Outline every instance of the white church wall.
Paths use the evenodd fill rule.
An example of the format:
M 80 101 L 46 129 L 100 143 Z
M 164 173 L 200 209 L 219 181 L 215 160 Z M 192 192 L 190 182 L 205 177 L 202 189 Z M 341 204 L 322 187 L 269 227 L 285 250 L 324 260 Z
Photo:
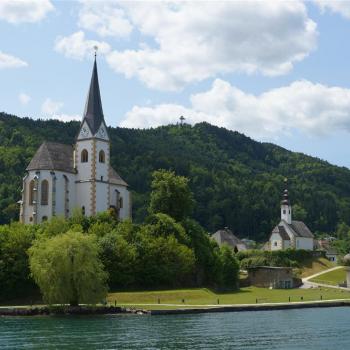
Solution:
M 299 237 L 297 237 L 296 240 L 296 249 L 313 250 L 313 238 Z
M 109 144 L 106 142 L 101 141 L 97 141 L 96 144 L 96 179 L 99 180 L 108 181 L 109 179 Z M 105 162 L 103 163 L 99 162 L 99 155 L 100 151 L 103 151 L 105 155 Z
M 76 207 L 80 209 L 85 208 L 85 215 L 88 216 L 92 215 L 91 208 L 91 199 L 90 195 L 91 193 L 91 182 L 83 182 L 81 183 L 76 183 Z
M 77 176 L 77 180 L 89 180 L 91 179 L 92 159 L 92 153 L 93 149 L 92 148 L 92 144 L 93 144 L 91 140 L 85 140 L 77 142 L 76 147 L 76 160 L 77 158 L 76 166 L 78 171 Z M 88 153 L 88 162 L 84 163 L 81 162 L 81 154 L 84 149 L 86 149 Z
M 121 220 L 131 218 L 130 207 L 130 193 L 125 186 L 115 185 L 111 185 L 110 188 L 110 205 L 116 207 L 118 206 L 117 199 L 117 194 L 116 190 L 119 191 L 119 195 L 122 199 L 123 205 L 121 209 L 120 207 L 119 216 Z
M 106 183 L 100 182 L 96 182 L 96 213 L 103 211 L 105 211 L 109 208 L 108 201 L 108 184 Z
M 282 243 L 282 239 L 280 235 L 277 233 L 273 233 L 270 238 L 270 248 L 272 251 L 279 250 L 283 249 Z
M 76 205 L 75 197 L 75 185 L 76 175 L 70 173 L 55 171 L 56 181 L 56 192 L 55 211 L 55 215 L 68 216 L 72 214 L 73 210 Z M 66 193 L 66 180 L 67 182 L 67 187 L 68 193 Z M 66 213 L 66 209 L 69 209 L 68 213 Z M 68 203 L 66 203 L 66 199 L 68 199 Z

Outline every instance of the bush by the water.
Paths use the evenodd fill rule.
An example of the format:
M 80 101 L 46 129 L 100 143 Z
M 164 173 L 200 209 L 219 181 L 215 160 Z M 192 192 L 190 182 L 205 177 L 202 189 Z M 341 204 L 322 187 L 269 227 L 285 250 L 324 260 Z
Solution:
M 240 263 L 240 267 L 243 269 L 246 269 L 250 267 L 263 266 L 274 266 L 295 267 L 299 267 L 304 262 L 312 259 L 313 255 L 312 251 L 289 249 L 285 249 L 287 250 L 270 251 L 254 250 L 250 250 L 238 252 L 236 256 Z

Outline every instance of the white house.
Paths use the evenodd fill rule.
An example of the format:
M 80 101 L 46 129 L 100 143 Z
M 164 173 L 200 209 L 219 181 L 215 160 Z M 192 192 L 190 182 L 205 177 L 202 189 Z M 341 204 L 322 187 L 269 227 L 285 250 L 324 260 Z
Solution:
M 97 67 L 95 59 L 83 118 L 74 146 L 51 142 L 44 142 L 39 148 L 26 169 L 27 173 L 23 179 L 22 199 L 20 203 L 20 221 L 24 223 L 39 223 L 57 215 L 61 215 L 67 218 L 72 214 L 74 208 L 80 208 L 84 215 L 90 216 L 113 207 L 119 219 L 131 218 L 131 199 L 127 184 L 110 165 L 110 141 L 103 113 L 99 87 Z
M 289 190 L 285 189 L 281 203 L 281 220 L 277 226 L 273 229 L 269 239 L 269 244 L 270 250 L 279 250 L 288 248 L 310 250 L 314 250 L 314 236 L 304 222 L 292 220 L 292 207 L 289 200 L 288 191 Z

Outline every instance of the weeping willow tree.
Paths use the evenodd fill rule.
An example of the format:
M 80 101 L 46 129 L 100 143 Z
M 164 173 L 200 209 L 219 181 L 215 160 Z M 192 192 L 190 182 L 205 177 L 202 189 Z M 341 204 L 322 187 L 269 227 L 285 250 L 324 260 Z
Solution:
M 30 267 L 33 278 L 40 288 L 44 301 L 50 304 L 69 304 L 76 307 L 80 303 L 85 303 L 94 304 L 103 300 L 107 294 L 107 284 L 106 286 L 107 275 L 99 258 L 99 249 L 94 237 L 85 235 L 78 232 L 69 232 L 43 240 L 38 240 L 29 250 L 29 255 Z

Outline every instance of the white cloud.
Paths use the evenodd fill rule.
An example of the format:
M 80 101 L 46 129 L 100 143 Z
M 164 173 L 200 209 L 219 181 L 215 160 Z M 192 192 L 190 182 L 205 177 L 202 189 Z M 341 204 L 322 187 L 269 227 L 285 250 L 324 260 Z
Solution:
M 92 57 L 94 50 L 94 46 L 98 46 L 98 52 L 103 55 L 110 52 L 110 47 L 108 43 L 99 41 L 91 40 L 86 40 L 85 35 L 83 31 L 79 31 L 69 36 L 65 37 L 59 37 L 56 39 L 55 48 L 56 51 L 61 53 L 70 58 L 81 60 L 87 57 Z
M 129 35 L 133 28 L 131 23 L 126 17 L 125 11 L 117 5 L 116 1 L 108 0 L 110 1 L 81 1 L 82 6 L 79 12 L 79 16 L 78 25 L 82 28 L 94 32 L 103 37 L 111 36 L 118 37 L 125 37 Z
M 0 0 L 0 19 L 4 20 L 10 23 L 15 24 L 24 22 L 28 22 L 32 23 L 37 22 L 41 20 L 46 16 L 48 12 L 54 10 L 54 6 L 52 4 L 49 0 Z
M 55 101 L 50 98 L 46 98 L 41 107 L 41 111 L 44 115 L 42 119 L 54 119 L 66 122 L 68 121 L 75 120 L 81 120 L 81 116 L 77 114 L 70 114 L 60 113 L 61 110 L 64 104 L 61 102 Z
M 184 115 L 188 123 L 195 123 L 204 121 L 233 130 L 237 130 L 261 139 L 269 139 L 278 137 L 297 129 L 307 134 L 323 135 L 338 130 L 350 130 L 350 89 L 331 87 L 306 81 L 297 81 L 287 86 L 270 90 L 258 96 L 246 93 L 222 80 L 216 78 L 210 90 L 192 95 L 190 99 L 190 108 L 175 104 L 162 104 L 151 107 L 145 107 L 135 106 L 126 114 L 125 119 L 121 122 L 121 126 L 143 128 L 177 122 L 180 116 Z
M 107 56 L 107 61 L 116 72 L 123 73 L 128 77 L 137 77 L 149 87 L 165 90 L 176 90 L 188 83 L 200 81 L 225 73 L 242 72 L 250 74 L 259 73 L 269 76 L 284 74 L 290 71 L 295 63 L 302 60 L 316 47 L 317 33 L 316 24 L 308 17 L 305 5 L 300 1 L 256 1 L 184 2 L 122 2 L 121 4 L 133 25 L 139 30 L 148 43 L 140 42 L 139 48 L 122 51 L 115 50 Z
M 342 0 L 343 1 L 335 0 L 314 0 L 314 2 L 318 4 L 322 11 L 330 10 L 332 12 L 341 14 L 344 17 L 350 19 L 350 2 Z
M 46 99 L 43 103 L 41 109 L 42 113 L 46 115 L 54 115 L 62 108 L 64 104 L 61 102 L 51 100 L 53 99 L 47 98 Z
M 13 68 L 25 67 L 28 66 L 27 62 L 24 61 L 14 56 L 3 53 L 0 50 L 0 69 Z
M 19 102 L 23 105 L 27 105 L 30 102 L 31 98 L 30 96 L 25 93 L 24 94 L 23 92 L 18 95 Z

